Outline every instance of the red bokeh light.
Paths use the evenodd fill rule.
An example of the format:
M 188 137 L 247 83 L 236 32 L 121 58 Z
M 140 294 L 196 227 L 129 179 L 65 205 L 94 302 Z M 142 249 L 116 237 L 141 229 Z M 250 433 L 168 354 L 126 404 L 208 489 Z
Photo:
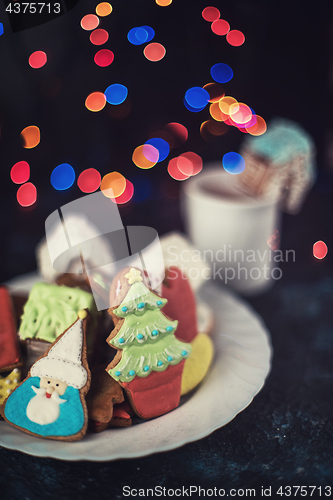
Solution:
M 13 165 L 13 166 L 11 170 L 10 175 L 12 181 L 17 184 L 22 184 L 28 181 L 28 180 L 30 176 L 30 168 L 29 164 L 25 161 L 20 161 Z

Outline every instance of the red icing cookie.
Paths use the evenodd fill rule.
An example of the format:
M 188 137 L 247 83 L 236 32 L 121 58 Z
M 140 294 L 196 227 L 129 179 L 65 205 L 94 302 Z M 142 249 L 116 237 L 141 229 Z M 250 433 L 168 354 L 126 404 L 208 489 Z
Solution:
M 19 343 L 17 333 L 17 328 L 11 299 L 8 290 L 2 286 L 0 288 L 0 308 L 1 312 L 0 317 L 0 372 L 9 371 L 16 367 L 21 366 L 22 362 L 20 354 Z
M 163 311 L 166 315 L 172 318 L 176 318 L 178 321 L 178 326 L 175 335 L 177 338 L 185 342 L 192 342 L 198 333 L 197 328 L 196 302 L 195 297 L 188 279 L 185 274 L 182 273 L 181 269 L 175 266 L 171 266 L 166 271 L 166 276 L 162 285 L 162 289 L 161 296 L 169 300 L 163 309 Z

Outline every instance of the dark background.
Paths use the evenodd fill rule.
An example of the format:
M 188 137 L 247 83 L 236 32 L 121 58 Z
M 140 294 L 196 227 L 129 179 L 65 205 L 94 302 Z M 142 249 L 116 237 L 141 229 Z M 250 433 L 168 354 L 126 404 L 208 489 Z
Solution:
M 93 12 L 98 2 L 82 1 L 57 19 L 33 28 L 12 32 L 3 4 L 0 5 L 0 19 L 6 30 L 0 38 L 0 129 L 0 172 L 1 178 L 0 217 L 2 234 L 1 257 L 1 282 L 36 269 L 35 246 L 44 235 L 44 221 L 51 212 L 82 195 L 76 184 L 66 192 L 56 192 L 50 183 L 50 173 L 60 163 L 69 162 L 78 174 L 86 168 L 96 167 L 103 175 L 116 169 L 132 180 L 139 194 L 119 211 L 125 225 L 149 225 L 162 234 L 183 227 L 179 208 L 180 184 L 167 174 L 167 159 L 148 171 L 141 171 L 131 161 L 132 151 L 170 121 L 178 121 L 189 129 L 189 139 L 185 145 L 172 151 L 170 158 L 190 149 L 203 157 L 204 162 L 219 161 L 227 151 L 237 151 L 244 137 L 238 130 L 232 129 L 212 143 L 203 142 L 199 132 L 200 123 L 208 118 L 208 110 L 192 114 L 183 106 L 183 95 L 190 86 L 202 86 L 211 81 L 209 70 L 213 63 L 226 62 L 233 68 L 234 77 L 225 87 L 228 94 L 249 105 L 268 122 L 273 116 L 282 116 L 298 122 L 314 139 L 317 150 L 318 176 L 301 213 L 297 216 L 283 215 L 281 249 L 295 249 L 297 262 L 282 263 L 283 277 L 270 292 L 248 301 L 262 316 L 271 333 L 274 352 L 272 371 L 264 387 L 251 405 L 226 426 L 204 439 L 176 450 L 145 458 L 106 463 L 70 463 L 32 457 L 4 449 L 0 450 L 1 487 L 5 498 L 73 498 L 77 491 L 79 498 L 121 498 L 122 485 L 127 484 L 134 488 L 162 485 L 172 487 L 194 484 L 209 487 L 239 488 L 287 485 L 332 485 L 333 470 L 332 449 L 332 377 L 333 334 L 332 299 L 333 295 L 332 248 L 332 165 L 331 152 L 332 107 L 330 77 L 332 11 L 331 2 L 271 1 L 251 1 L 213 2 L 176 0 L 168 7 L 158 7 L 153 0 L 112 1 L 113 11 L 99 26 L 109 31 L 110 37 L 105 46 L 115 53 L 115 61 L 107 68 L 99 68 L 92 61 L 97 48 L 89 42 L 89 32 L 82 30 L 79 23 L 82 16 Z M 92 113 L 83 106 L 87 95 L 96 90 L 102 91 L 113 82 L 128 86 L 131 111 L 125 119 L 110 117 L 110 106 L 98 113 Z M 24 210 L 16 201 L 17 186 L 10 181 L 9 173 L 13 164 L 24 159 L 30 163 L 31 181 L 37 186 L 38 200 L 33 207 Z M 153 64 L 144 58 L 141 46 L 132 46 L 125 37 L 130 28 L 150 24 L 155 30 L 155 40 L 167 48 L 166 58 Z M 210 5 L 218 7 L 233 29 L 241 29 L 247 39 L 242 47 L 230 47 L 224 38 L 213 34 L 208 23 L 201 18 L 202 9 Z M 20 130 L 31 124 L 40 126 L 42 142 L 32 150 L 24 149 L 20 141 Z M 34 50 L 45 50 L 49 60 L 43 68 L 34 71 L 28 64 L 28 57 Z M 315 261 L 311 246 L 320 238 L 326 242 L 330 251 L 324 261 Z M 139 195 L 142 183 L 150 188 L 150 195 L 142 200 Z

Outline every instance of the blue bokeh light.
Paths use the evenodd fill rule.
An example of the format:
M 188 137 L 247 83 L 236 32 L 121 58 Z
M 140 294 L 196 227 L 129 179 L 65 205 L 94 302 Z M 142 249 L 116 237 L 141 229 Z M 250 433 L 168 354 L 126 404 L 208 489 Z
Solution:
M 0 37 L 4 32 L 4 30 L 3 23 L 0 23 Z
M 212 66 L 210 72 L 212 77 L 216 82 L 221 83 L 225 83 L 230 81 L 233 77 L 233 71 L 230 66 L 224 63 L 219 63 Z
M 118 105 L 124 102 L 128 94 L 128 88 L 121 84 L 112 84 L 105 90 L 104 94 L 107 102 L 114 105 Z
M 206 106 L 210 99 L 210 96 L 208 92 L 204 89 L 200 87 L 193 87 L 189 89 L 188 89 L 185 94 L 185 100 L 190 107 L 202 110 Z
M 149 26 L 145 26 L 147 25 L 140 27 L 142 28 L 147 32 L 148 36 L 146 42 L 150 42 L 154 37 L 155 36 L 155 32 L 154 29 Z
M 71 187 L 75 180 L 75 172 L 72 166 L 68 163 L 64 163 L 59 165 L 52 171 L 50 180 L 53 187 L 57 190 L 65 190 Z
M 127 37 L 130 43 L 134 45 L 140 45 L 148 41 L 149 35 L 148 31 L 143 27 L 136 27 L 134 28 L 133 28 L 128 32 Z
M 225 171 L 233 175 L 238 174 L 244 171 L 245 167 L 245 161 L 243 157 L 238 153 L 234 152 L 229 152 L 224 155 L 222 159 L 222 164 Z
M 183 102 L 184 102 L 185 107 L 190 111 L 196 113 L 194 112 L 199 112 L 203 110 L 206 106 L 206 105 L 200 108 L 195 108 L 191 106 L 187 103 L 186 99 L 184 98 Z
M 145 142 L 145 144 L 148 144 L 152 146 L 158 150 L 159 154 L 159 159 L 156 161 L 160 162 L 164 160 L 168 155 L 170 151 L 170 147 L 168 143 L 168 142 L 161 138 L 152 138 Z

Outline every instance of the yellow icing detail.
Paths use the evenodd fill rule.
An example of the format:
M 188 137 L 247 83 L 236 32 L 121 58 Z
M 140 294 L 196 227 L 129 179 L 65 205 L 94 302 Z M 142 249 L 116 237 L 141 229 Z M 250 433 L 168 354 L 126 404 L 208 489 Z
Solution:
M 10 374 L 5 377 L 0 377 L 0 405 L 2 404 L 7 397 L 16 387 L 20 382 L 21 380 L 21 373 L 19 369 L 15 368 Z
M 141 282 L 143 279 L 140 271 L 134 268 L 129 269 L 131 270 L 124 276 L 127 278 L 130 285 L 137 281 Z
M 84 309 L 80 310 L 78 312 L 78 318 L 80 319 L 84 319 L 86 318 L 88 314 L 86 310 Z
M 210 337 L 203 333 L 199 333 L 191 343 L 192 347 L 192 351 L 190 356 L 185 362 L 182 376 L 181 389 L 181 395 L 186 394 L 195 388 L 203 379 L 207 373 L 212 361 L 214 352 L 214 346 Z

